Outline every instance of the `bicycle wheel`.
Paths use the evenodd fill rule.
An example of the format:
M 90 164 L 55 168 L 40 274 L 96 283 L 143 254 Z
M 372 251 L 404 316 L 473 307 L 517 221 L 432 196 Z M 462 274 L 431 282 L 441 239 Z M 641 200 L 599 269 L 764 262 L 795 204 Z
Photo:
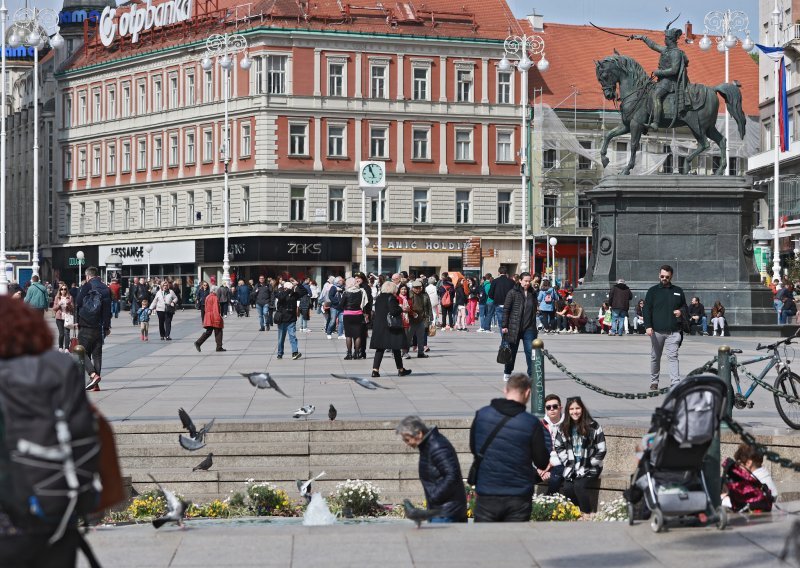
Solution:
M 775 395 L 774 396 L 776 407 L 781 417 L 787 425 L 794 429 L 800 430 L 800 402 L 789 403 L 785 398 Z M 785 394 L 800 398 L 800 376 L 792 372 L 785 371 L 779 375 L 773 386 L 779 391 Z

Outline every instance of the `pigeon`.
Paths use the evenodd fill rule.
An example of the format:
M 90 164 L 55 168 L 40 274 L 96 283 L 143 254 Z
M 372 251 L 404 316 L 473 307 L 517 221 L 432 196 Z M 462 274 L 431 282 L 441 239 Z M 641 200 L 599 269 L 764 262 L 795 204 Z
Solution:
M 179 442 L 181 446 L 185 449 L 190 451 L 194 451 L 205 447 L 205 442 L 199 441 L 179 433 Z
M 208 470 L 213 464 L 213 453 L 209 453 L 207 457 L 203 460 L 196 466 L 194 467 L 192 471 L 203 470 Z
M 150 474 L 150 477 L 163 494 L 166 500 L 168 509 L 165 515 L 152 521 L 153 526 L 157 529 L 169 522 L 176 522 L 178 526 L 183 527 L 183 518 L 187 509 L 191 503 L 178 499 L 174 493 L 164 488 Z
M 422 509 L 414 507 L 410 500 L 404 499 L 403 504 L 406 518 L 415 522 L 418 529 L 420 527 L 422 522 L 441 515 L 441 509 Z
M 332 421 L 336 419 L 337 415 L 337 411 L 335 407 L 331 404 L 330 403 L 328 414 L 329 419 Z
M 379 388 L 387 390 L 393 390 L 393 387 L 386 387 L 379 384 L 371 380 L 365 378 L 343 375 L 331 374 L 335 378 L 351 380 L 363 387 L 370 390 L 375 390 Z
M 300 416 L 304 416 L 308 417 L 309 415 L 313 414 L 315 410 L 315 405 L 309 404 L 297 409 L 293 415 L 294 418 L 299 418 Z
M 178 413 L 183 426 L 189 433 L 188 437 L 182 434 L 179 435 L 179 442 L 182 447 L 190 451 L 195 451 L 205 446 L 204 438 L 214 425 L 215 419 L 207 423 L 198 431 L 196 427 L 188 414 L 183 408 L 179 408 Z
M 284 396 L 290 398 L 277 384 L 270 374 L 265 372 L 260 372 L 256 373 L 239 373 L 248 379 L 251 384 L 259 389 L 265 389 L 272 388 Z
M 311 500 L 311 486 L 312 482 L 317 480 L 326 475 L 325 470 L 316 476 L 304 482 L 300 480 L 297 480 L 296 483 L 301 496 L 305 499 L 308 504 Z

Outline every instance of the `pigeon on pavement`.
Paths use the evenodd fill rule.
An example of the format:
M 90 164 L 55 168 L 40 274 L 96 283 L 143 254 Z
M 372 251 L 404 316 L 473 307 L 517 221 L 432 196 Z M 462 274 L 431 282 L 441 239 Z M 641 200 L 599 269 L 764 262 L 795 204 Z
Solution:
M 308 417 L 309 415 L 313 414 L 315 410 L 315 405 L 309 404 L 297 409 L 293 415 L 294 418 L 299 418 L 300 416 L 304 416 Z
M 328 414 L 329 419 L 332 421 L 336 419 L 337 415 L 337 411 L 333 404 L 330 404 Z
M 300 480 L 297 480 L 296 483 L 301 496 L 305 499 L 308 504 L 311 500 L 311 493 L 312 491 L 311 486 L 312 482 L 317 480 L 326 475 L 325 470 L 316 476 L 304 482 Z
M 178 499 L 174 493 L 164 488 L 150 474 L 150 477 L 164 495 L 167 503 L 167 513 L 163 516 L 152 521 L 153 526 L 157 529 L 169 522 L 176 522 L 178 526 L 183 527 L 183 516 L 191 503 Z
M 440 516 L 442 510 L 438 509 L 422 509 L 414 507 L 410 500 L 404 499 L 403 504 L 406 518 L 415 522 L 418 529 L 420 527 L 422 522 L 429 520 L 434 517 Z
M 202 429 L 198 430 L 188 414 L 183 408 L 179 408 L 178 414 L 183 426 L 189 433 L 188 437 L 182 434 L 179 435 L 179 444 L 185 449 L 192 451 L 199 449 L 205 446 L 205 436 L 213 427 L 215 420 L 214 418 L 204 425 Z
M 345 375 L 332 374 L 333 377 L 340 379 L 352 380 L 361 386 L 367 389 L 371 390 L 375 390 L 379 388 L 387 390 L 393 390 L 393 387 L 386 387 L 379 384 L 371 380 L 365 378 Z
M 194 467 L 192 471 L 203 470 L 208 470 L 213 464 L 213 453 L 209 453 L 207 457 L 196 466 Z
M 251 384 L 259 389 L 265 389 L 272 388 L 284 396 L 290 398 L 278 385 L 268 372 L 255 372 L 253 373 L 239 373 L 248 379 Z

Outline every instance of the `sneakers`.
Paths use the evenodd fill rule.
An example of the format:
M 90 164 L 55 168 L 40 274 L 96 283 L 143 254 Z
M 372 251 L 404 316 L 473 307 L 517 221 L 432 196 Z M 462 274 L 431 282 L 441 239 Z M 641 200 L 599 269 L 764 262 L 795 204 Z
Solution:
M 651 391 L 658 391 L 659 389 L 659 385 L 658 381 L 653 381 L 655 382 L 651 382 L 649 389 Z
M 510 374 L 506 374 L 504 373 L 503 377 L 503 381 L 507 383 L 510 378 Z
M 409 353 L 405 353 L 403 356 L 403 359 L 410 359 L 411 357 Z
M 330 340 L 332 339 L 332 335 L 331 334 L 327 334 L 326 337 L 329 341 Z
M 101 376 L 99 374 L 95 373 L 93 378 L 91 378 L 90 382 L 85 388 L 86 391 L 100 391 L 99 384 L 101 380 Z
M 292 359 L 295 360 L 301 359 L 302 355 L 300 352 L 294 352 L 292 355 Z
M 717 330 L 714 330 L 713 332 L 713 336 L 717 337 L 715 336 L 719 335 L 717 334 Z
M 340 335 L 339 334 L 338 339 L 345 339 L 345 336 L 344 335 Z
M 282 359 L 283 357 L 283 355 L 281 354 L 277 354 L 276 357 L 278 359 Z

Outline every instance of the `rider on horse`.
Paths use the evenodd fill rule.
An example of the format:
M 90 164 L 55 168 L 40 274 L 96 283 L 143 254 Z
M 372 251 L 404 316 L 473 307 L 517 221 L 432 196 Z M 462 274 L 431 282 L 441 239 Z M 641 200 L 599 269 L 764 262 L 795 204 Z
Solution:
M 688 59 L 685 53 L 677 45 L 678 38 L 682 35 L 682 31 L 678 27 L 665 30 L 665 46 L 659 45 L 644 35 L 632 35 L 631 39 L 641 40 L 651 49 L 660 53 L 658 68 L 653 74 L 658 81 L 653 91 L 653 110 L 650 128 L 657 129 L 661 120 L 663 112 L 663 100 L 671 92 L 676 92 L 675 111 L 672 124 L 682 115 L 684 110 L 691 105 L 688 93 L 689 80 L 687 71 Z

